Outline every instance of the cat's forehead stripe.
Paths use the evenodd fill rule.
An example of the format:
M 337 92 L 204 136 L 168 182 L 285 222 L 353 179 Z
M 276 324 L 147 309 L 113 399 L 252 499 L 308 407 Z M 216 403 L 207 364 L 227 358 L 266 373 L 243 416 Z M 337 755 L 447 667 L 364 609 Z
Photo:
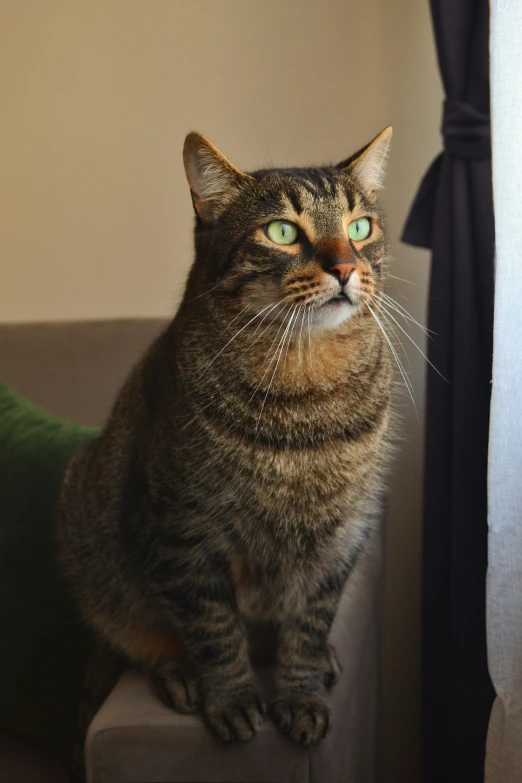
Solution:
M 330 202 L 346 204 L 348 211 L 352 212 L 360 203 L 359 195 L 345 182 L 341 184 L 337 170 L 312 169 L 297 173 L 291 172 L 290 177 L 283 177 L 282 187 L 289 197 L 297 213 L 301 212 L 305 205 L 309 208 L 313 207 L 314 202 L 320 202 L 326 199 Z
M 292 207 L 297 215 L 301 214 L 303 210 L 303 206 L 299 198 L 297 193 L 292 189 L 288 189 L 285 193 Z
M 298 187 L 305 191 L 313 198 L 318 198 L 319 194 L 314 182 L 309 178 L 304 176 L 297 179 L 297 183 Z

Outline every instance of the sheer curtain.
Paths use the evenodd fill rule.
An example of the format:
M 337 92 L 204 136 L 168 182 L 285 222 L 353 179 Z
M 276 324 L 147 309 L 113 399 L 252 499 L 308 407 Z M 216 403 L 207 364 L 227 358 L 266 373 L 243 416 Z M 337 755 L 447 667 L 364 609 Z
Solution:
M 486 758 L 486 783 L 520 783 L 522 779 L 522 4 L 521 0 L 491 0 L 491 37 L 490 41 L 492 114 L 493 185 L 496 234 L 496 277 L 492 397 L 490 427 L 488 488 L 489 523 L 489 557 L 487 587 L 487 627 L 489 668 L 496 694 L 489 725 Z

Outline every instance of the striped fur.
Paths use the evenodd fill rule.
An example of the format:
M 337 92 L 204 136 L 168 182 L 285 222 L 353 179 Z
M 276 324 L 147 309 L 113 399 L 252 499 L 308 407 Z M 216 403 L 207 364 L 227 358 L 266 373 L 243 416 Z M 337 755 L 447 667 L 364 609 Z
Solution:
M 273 642 L 277 662 L 271 714 L 282 731 L 303 744 L 319 741 L 329 727 L 325 694 L 340 676 L 337 659 L 327 640 L 343 587 L 366 541 L 376 510 L 389 455 L 391 364 L 388 349 L 367 305 L 383 289 L 386 241 L 382 214 L 375 199 L 390 135 L 387 130 L 370 145 L 337 167 L 273 170 L 242 174 L 199 134 L 190 134 L 185 145 L 185 162 L 196 214 L 196 257 L 178 313 L 132 371 L 120 393 L 100 439 L 90 443 L 70 464 L 60 498 L 58 533 L 62 562 L 85 618 L 105 642 L 152 673 L 166 698 L 178 711 L 201 711 L 210 728 L 224 741 L 249 739 L 256 732 L 266 710 L 252 670 L 256 639 Z M 297 244 L 288 246 L 274 245 L 262 227 L 274 219 L 292 220 L 301 230 Z M 347 235 L 348 222 L 364 215 L 371 219 L 372 233 L 366 241 L 354 242 Z M 354 270 L 345 286 L 334 270 L 340 262 Z

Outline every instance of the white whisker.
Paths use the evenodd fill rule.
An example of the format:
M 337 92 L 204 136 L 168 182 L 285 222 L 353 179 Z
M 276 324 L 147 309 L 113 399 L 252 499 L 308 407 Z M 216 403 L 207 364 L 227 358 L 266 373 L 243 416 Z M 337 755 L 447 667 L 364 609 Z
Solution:
M 415 410 L 418 421 L 420 421 L 419 418 L 416 403 L 415 403 L 413 387 L 403 367 L 399 357 L 390 340 L 383 326 L 370 305 L 369 302 L 365 302 L 368 308 L 373 317 L 384 336 L 393 355 L 400 372 L 410 396 Z
M 303 327 L 305 319 L 305 315 L 306 305 L 302 305 L 301 320 L 301 325 L 299 339 L 299 359 L 300 367 L 302 367 L 302 337 Z
M 296 312 L 296 317 L 290 333 L 287 345 L 284 364 L 283 369 L 283 375 L 286 371 L 286 367 L 290 345 L 292 340 L 294 328 L 298 322 L 299 318 L 299 311 L 303 305 L 298 305 Z
M 257 432 L 268 395 L 271 387 L 283 352 L 285 339 L 296 313 L 295 307 L 288 322 L 288 324 L 274 355 L 274 359 L 279 350 L 279 353 L 268 387 L 264 397 L 256 427 L 256 432 Z M 282 349 L 278 349 L 280 345 Z M 271 365 L 273 358 L 270 363 Z
M 399 281 L 415 286 L 416 284 L 413 282 L 400 277 L 394 276 L 396 275 L 390 274 L 388 272 L 387 277 L 392 278 Z
M 206 367 L 197 379 L 199 381 L 201 378 L 207 371 L 213 363 L 238 335 L 254 321 L 267 309 L 273 305 L 269 304 L 258 313 L 236 332 L 230 340 L 223 347 L 216 355 Z
M 311 316 L 311 310 L 313 306 L 314 305 L 310 305 L 308 311 L 308 328 L 309 348 L 310 366 L 312 370 L 313 368 L 312 352 L 311 339 L 311 324 L 310 320 Z
M 198 295 L 192 298 L 187 300 L 187 302 L 191 302 L 196 300 L 209 294 L 215 290 L 223 284 L 223 281 L 219 281 L 215 286 L 201 294 Z
M 245 311 L 249 309 L 250 305 L 248 303 L 240 312 L 236 314 L 227 327 L 227 330 L 236 322 Z
M 447 384 L 449 382 L 442 374 L 433 364 L 404 328 L 401 325 L 395 317 L 387 310 L 389 316 L 397 326 L 410 341 L 415 347 L 427 362 Z M 386 310 L 384 303 L 381 302 L 381 307 Z
M 250 403 L 254 397 L 261 385 L 264 379 L 269 371 L 278 349 L 281 342 L 280 342 L 271 358 L 267 367 L 256 388 L 252 394 L 248 401 Z M 287 319 L 291 315 L 292 311 L 291 309 L 281 323 L 277 332 L 267 352 L 268 355 L 270 355 L 273 347 L 276 342 L 281 331 Z
M 382 307 L 379 311 L 384 318 L 386 322 L 387 326 L 389 330 L 393 336 L 396 342 L 401 349 L 406 360 L 411 368 L 411 363 L 408 355 L 401 341 L 400 337 L 386 311 Z M 372 295 L 372 300 L 377 301 Z
M 390 308 L 394 310 L 406 320 L 410 321 L 424 332 L 432 340 L 431 336 L 434 332 L 418 322 L 406 309 L 390 296 L 383 292 L 380 293 L 382 297 Z
M 256 328 L 253 334 L 253 340 L 252 344 L 254 344 L 258 339 L 262 337 L 274 322 L 280 314 L 278 311 L 275 316 L 260 334 L 258 338 L 255 338 L 255 336 L 265 320 L 268 316 L 275 308 L 276 306 L 280 305 L 284 307 L 288 307 L 288 305 L 282 305 L 282 303 L 290 296 L 287 296 L 268 311 L 263 318 Z

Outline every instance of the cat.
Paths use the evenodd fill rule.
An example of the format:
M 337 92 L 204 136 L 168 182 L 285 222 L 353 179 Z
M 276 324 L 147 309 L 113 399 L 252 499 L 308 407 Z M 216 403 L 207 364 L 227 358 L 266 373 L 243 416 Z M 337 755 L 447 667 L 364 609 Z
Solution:
M 392 129 L 387 128 L 369 144 L 339 165 L 241 172 L 203 136 L 192 131 L 184 142 L 184 163 L 195 213 L 195 258 L 178 312 L 129 374 L 99 439 L 91 442 L 70 462 L 60 495 L 57 524 L 60 559 L 85 619 L 103 642 L 149 672 L 169 705 L 183 713 L 200 712 L 209 727 L 225 743 L 253 738 L 267 709 L 253 670 L 252 638 L 271 639 L 275 652 L 274 697 L 268 710 L 281 732 L 302 745 L 320 742 L 330 723 L 326 694 L 340 676 L 337 659 L 328 639 L 342 591 L 372 528 L 390 455 L 392 367 L 388 345 L 374 315 L 385 282 L 387 246 L 384 219 L 375 195 L 382 182 Z

